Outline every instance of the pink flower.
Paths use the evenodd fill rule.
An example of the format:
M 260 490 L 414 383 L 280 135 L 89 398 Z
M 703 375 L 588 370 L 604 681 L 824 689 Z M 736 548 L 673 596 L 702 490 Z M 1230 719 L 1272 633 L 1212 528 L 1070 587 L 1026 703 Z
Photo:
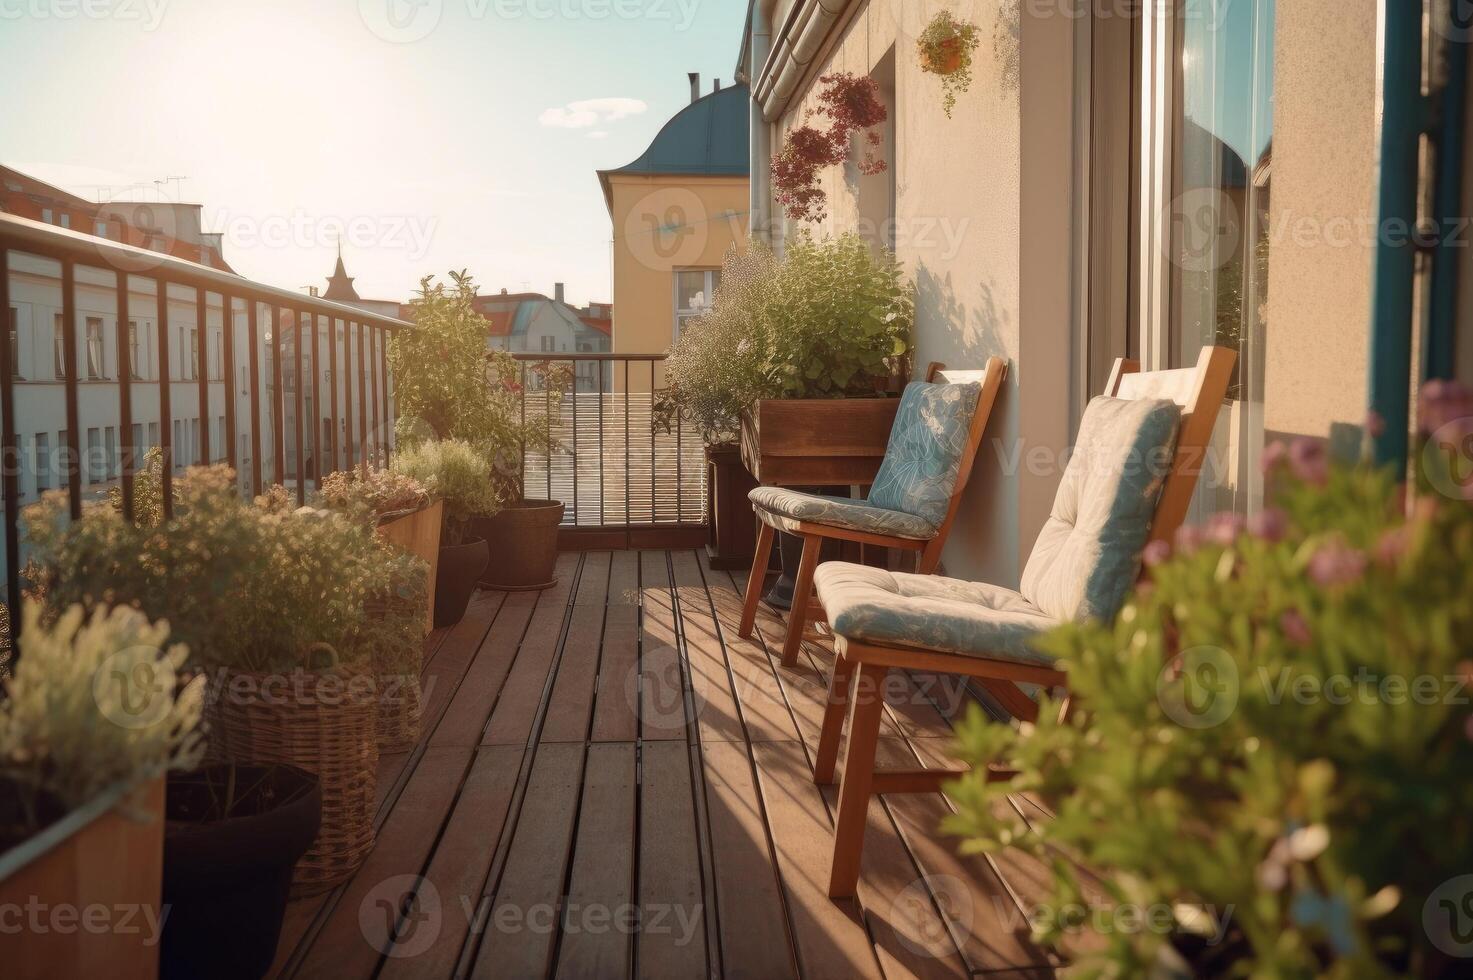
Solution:
M 1406 524 L 1386 530 L 1379 538 L 1375 550 L 1375 556 L 1377 563 L 1388 567 L 1398 565 L 1410 546 L 1411 540 L 1411 529 Z
M 1150 542 L 1145 548 L 1142 555 L 1143 561 L 1147 567 L 1155 567 L 1165 562 L 1171 557 L 1172 549 L 1169 542 L 1158 539 Z
M 1308 570 L 1311 580 L 1320 586 L 1326 588 L 1344 585 L 1358 580 L 1364 573 L 1367 562 L 1366 555 L 1339 542 L 1333 542 L 1321 547 L 1310 559 Z
M 1327 449 L 1320 441 L 1305 437 L 1301 437 L 1294 440 L 1288 451 L 1289 465 L 1296 478 L 1305 483 L 1323 487 L 1328 480 L 1329 470 L 1329 461 Z
M 1309 646 L 1314 639 L 1308 623 L 1298 610 L 1288 610 L 1280 618 L 1280 628 L 1284 635 L 1292 642 L 1300 646 Z
M 1212 516 L 1208 522 L 1205 533 L 1206 539 L 1212 543 L 1226 547 L 1231 547 L 1246 528 L 1246 520 L 1242 515 L 1232 512 L 1222 512 Z
M 1191 525 L 1183 525 L 1176 532 L 1174 545 L 1176 553 L 1185 554 L 1190 554 L 1199 549 L 1204 542 L 1204 533 L 1201 528 Z
M 1288 447 L 1281 441 L 1274 441 L 1264 448 L 1261 458 L 1261 468 L 1266 474 L 1284 464 L 1288 458 Z
M 1275 508 L 1268 508 L 1253 515 L 1248 519 L 1247 526 L 1248 533 L 1254 537 L 1269 543 L 1277 543 L 1286 536 L 1288 528 L 1288 518 L 1282 510 Z
M 1424 385 L 1419 395 L 1419 427 L 1424 434 L 1433 434 L 1451 423 L 1473 418 L 1473 390 L 1455 381 L 1434 380 Z

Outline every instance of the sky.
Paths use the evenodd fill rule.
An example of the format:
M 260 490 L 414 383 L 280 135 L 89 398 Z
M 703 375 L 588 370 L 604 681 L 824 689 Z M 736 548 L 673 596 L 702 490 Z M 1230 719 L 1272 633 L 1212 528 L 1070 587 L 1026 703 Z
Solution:
M 346 266 L 363 298 L 408 300 L 424 275 L 469 268 L 483 293 L 527 289 L 550 294 L 560 280 L 574 304 L 611 300 L 611 225 L 595 171 L 624 165 L 642 153 L 667 119 L 690 101 L 688 71 L 732 84 L 746 0 L 0 0 L 0 162 L 91 199 L 166 199 L 203 204 L 205 230 L 225 232 L 224 254 L 236 271 L 256 281 L 294 289 L 326 283 L 340 238 Z

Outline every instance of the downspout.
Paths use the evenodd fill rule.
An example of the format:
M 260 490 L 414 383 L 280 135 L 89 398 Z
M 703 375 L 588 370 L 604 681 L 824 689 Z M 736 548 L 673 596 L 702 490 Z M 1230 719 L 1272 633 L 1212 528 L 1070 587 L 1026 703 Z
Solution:
M 750 121 L 749 177 L 750 197 L 749 205 L 750 233 L 756 239 L 771 244 L 771 128 L 755 95 L 755 84 L 762 67 L 766 64 L 772 48 L 771 27 L 764 0 L 754 0 L 751 10 L 749 53 L 748 63 L 744 66 L 753 94 L 749 105 Z
M 782 115 L 830 33 L 855 0 L 810 0 L 783 34 L 766 76 L 760 79 L 761 85 L 755 90 L 766 120 L 773 123 Z

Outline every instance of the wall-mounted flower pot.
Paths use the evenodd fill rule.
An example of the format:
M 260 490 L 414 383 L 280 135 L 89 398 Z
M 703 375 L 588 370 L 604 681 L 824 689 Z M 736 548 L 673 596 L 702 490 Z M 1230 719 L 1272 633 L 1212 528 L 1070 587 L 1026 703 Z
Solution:
M 163 922 L 161 882 L 164 829 L 164 781 L 159 777 L 137 787 L 116 789 L 55 820 L 38 832 L 0 854 L 0 907 L 24 910 L 38 903 L 53 914 L 69 909 L 72 928 L 0 929 L 0 960 L 6 980 L 40 980 L 59 977 L 110 977 L 145 980 L 158 976 L 159 930 Z M 81 913 L 90 909 L 106 909 L 109 928 L 82 928 Z
M 381 538 L 426 561 L 428 568 L 426 583 L 428 600 L 426 612 L 426 621 L 433 624 L 438 567 L 439 545 L 443 515 L 443 501 L 438 500 L 419 510 L 388 516 L 377 525 L 377 533 Z
M 462 619 L 479 580 L 490 560 L 486 540 L 477 537 L 459 545 L 440 547 L 438 554 L 438 571 L 434 597 L 434 628 L 443 628 L 455 625 Z
M 480 578 L 481 587 L 503 591 L 535 591 L 549 588 L 556 584 L 555 568 L 558 551 L 558 536 L 565 509 L 562 501 L 525 499 L 508 506 L 492 517 L 472 521 L 472 532 L 484 537 L 494 558 Z
M 955 73 L 961 66 L 963 52 L 961 39 L 952 38 L 933 47 L 924 48 L 921 53 L 922 66 L 925 71 L 935 74 L 945 76 Z
M 164 850 L 163 897 L 171 911 L 164 930 L 159 976 L 164 980 L 215 977 L 224 980 L 256 980 L 268 972 L 273 961 L 290 892 L 293 867 L 319 833 L 322 799 L 318 778 L 292 765 L 242 766 L 217 765 L 169 776 L 166 810 L 168 820 Z

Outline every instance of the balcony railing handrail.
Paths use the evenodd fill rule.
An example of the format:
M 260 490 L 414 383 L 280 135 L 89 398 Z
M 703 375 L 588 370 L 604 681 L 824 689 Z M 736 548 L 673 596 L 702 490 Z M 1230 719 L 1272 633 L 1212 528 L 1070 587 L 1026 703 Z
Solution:
M 165 277 L 170 283 L 291 308 L 297 311 L 349 320 L 392 330 L 414 326 L 406 321 L 279 287 L 258 283 L 238 275 L 165 253 L 153 251 L 6 213 L 0 213 L 0 248 L 28 252 L 52 259 L 69 259 L 80 265 L 113 270 L 144 278 Z
M 624 361 L 640 363 L 649 362 L 664 362 L 669 355 L 662 353 L 658 354 L 563 352 L 548 352 L 509 352 L 515 360 L 533 363 L 547 361 L 602 361 L 609 362 Z

